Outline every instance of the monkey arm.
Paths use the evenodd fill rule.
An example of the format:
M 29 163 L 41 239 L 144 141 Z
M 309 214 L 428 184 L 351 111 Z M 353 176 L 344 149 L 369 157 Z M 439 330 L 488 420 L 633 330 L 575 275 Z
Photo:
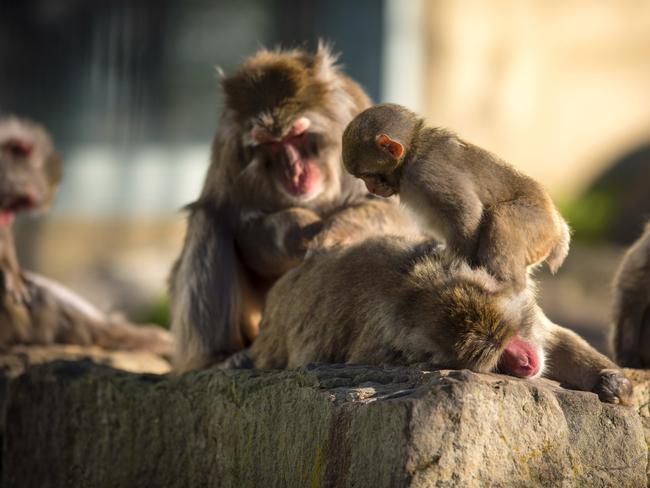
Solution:
M 268 214 L 257 213 L 250 215 L 244 216 L 239 224 L 236 237 L 237 247 L 247 268 L 251 269 L 262 277 L 277 278 L 301 262 L 307 249 L 309 241 L 322 229 L 322 222 L 319 215 L 308 209 L 295 207 Z
M 632 385 L 621 370 L 609 359 L 597 351 L 578 335 L 572 331 L 553 323 L 540 312 L 541 318 L 545 323 L 545 327 L 548 333 L 546 341 L 547 365 L 545 376 L 566 385 L 572 386 L 581 390 L 597 393 L 602 400 L 611 403 L 629 404 L 632 392 Z
M 6 224 L 0 227 L 0 292 L 14 304 L 27 304 L 31 298 L 23 276 L 17 259 L 13 234 L 11 227 Z
M 310 250 L 327 248 L 339 245 L 347 245 L 361 241 L 368 237 L 379 235 L 398 235 L 415 234 L 417 230 L 409 215 L 401 209 L 395 200 L 381 199 L 367 195 L 357 201 L 330 214 L 325 220 L 322 230 L 309 245 Z

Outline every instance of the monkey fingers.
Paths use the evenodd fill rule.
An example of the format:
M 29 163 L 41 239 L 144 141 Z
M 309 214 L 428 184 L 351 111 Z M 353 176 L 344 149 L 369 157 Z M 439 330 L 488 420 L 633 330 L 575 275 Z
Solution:
M 394 200 L 385 200 L 367 196 L 354 205 L 349 206 L 331 215 L 326 221 L 323 229 L 309 246 L 309 252 L 340 246 L 345 246 L 359 242 L 369 237 L 380 235 L 399 235 L 416 234 L 416 229 L 414 223 L 406 212 L 401 209 Z
M 226 359 L 220 362 L 215 365 L 218 369 L 251 369 L 255 368 L 255 363 L 251 357 L 248 349 L 246 349 L 233 354 Z
M 622 371 L 615 369 L 605 369 L 600 372 L 599 381 L 592 391 L 598 395 L 601 401 L 609 403 L 627 405 L 631 405 L 632 396 L 633 390 L 631 381 L 624 375 Z

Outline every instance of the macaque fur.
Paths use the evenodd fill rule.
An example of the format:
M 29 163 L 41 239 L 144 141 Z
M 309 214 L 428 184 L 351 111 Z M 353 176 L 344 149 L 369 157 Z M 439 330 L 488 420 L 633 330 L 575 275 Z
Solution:
M 178 346 L 174 367 L 177 372 L 208 366 L 249 345 L 256 338 L 266 294 L 273 283 L 290 269 L 301 263 L 306 253 L 353 242 L 373 234 L 404 232 L 410 221 L 395 202 L 378 199 L 368 194 L 359 182 L 343 171 L 340 158 L 342 132 L 345 126 L 357 113 L 369 106 L 369 99 L 360 87 L 340 71 L 327 48 L 321 45 L 315 53 L 299 50 L 261 51 L 245 61 L 233 74 L 222 79 L 225 104 L 212 148 L 211 164 L 199 200 L 189 206 L 188 228 L 182 253 L 172 269 L 170 280 L 172 323 Z
M 281 278 L 269 293 L 259 336 L 247 352 L 235 354 L 222 367 L 293 368 L 313 362 L 412 365 L 449 368 L 467 368 L 479 372 L 496 371 L 524 378 L 532 378 L 542 375 L 574 388 L 597 393 L 602 401 L 628 404 L 632 391 L 630 382 L 617 366 L 573 332 L 551 322 L 536 305 L 531 290 L 514 291 L 497 281 L 482 268 L 473 268 L 443 246 L 430 246 L 427 242 L 389 236 L 376 238 L 308 258 L 304 263 Z
M 110 317 L 65 287 L 41 276 L 21 270 L 16 254 L 12 226 L 17 212 L 45 210 L 52 200 L 62 176 L 62 165 L 49 136 L 41 126 L 32 122 L 14 117 L 0 118 L 0 348 L 7 349 L 14 345 L 47 345 L 57 343 L 64 344 L 95 345 L 109 349 L 140 349 L 170 357 L 172 350 L 172 338 L 168 332 L 153 326 L 136 326 L 116 317 Z
M 370 192 L 383 196 L 399 193 L 401 202 L 411 209 L 425 227 L 473 265 L 483 266 L 498 279 L 521 290 L 526 286 L 528 268 L 546 261 L 553 273 L 560 267 L 568 252 L 570 237 L 568 226 L 541 185 L 485 150 L 462 140 L 447 130 L 425 126 L 424 121 L 404 107 L 392 103 L 372 107 L 359 114 L 346 128 L 343 137 L 343 163 L 350 173 L 364 180 Z
M 623 366 L 630 367 L 650 367 L 650 222 L 648 222 L 642 235 L 626 252 L 617 271 L 614 283 L 614 298 L 612 336 L 612 347 L 616 361 Z

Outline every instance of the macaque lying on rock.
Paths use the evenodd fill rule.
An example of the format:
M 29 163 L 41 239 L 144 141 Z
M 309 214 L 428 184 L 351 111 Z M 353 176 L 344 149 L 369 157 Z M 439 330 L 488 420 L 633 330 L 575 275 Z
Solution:
M 438 368 L 466 368 L 479 372 L 495 371 L 523 378 L 546 377 L 578 389 L 597 393 L 603 402 L 628 404 L 632 392 L 631 383 L 617 366 L 573 332 L 549 321 L 536 304 L 530 287 L 517 291 L 505 286 L 483 269 L 471 267 L 445 247 L 394 237 L 372 238 L 353 246 L 315 255 L 281 278 L 269 293 L 258 338 L 247 351 L 234 355 L 223 363 L 222 367 L 293 368 L 313 362 L 413 365 L 427 365 Z

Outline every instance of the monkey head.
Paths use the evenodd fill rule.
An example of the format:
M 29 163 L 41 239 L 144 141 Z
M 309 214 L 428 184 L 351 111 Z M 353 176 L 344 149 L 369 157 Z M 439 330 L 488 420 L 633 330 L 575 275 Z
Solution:
M 528 289 L 516 292 L 500 283 L 482 268 L 472 268 L 465 261 L 450 256 L 448 251 L 440 251 L 415 263 L 409 274 L 413 288 L 406 298 L 403 314 L 413 323 L 428 323 L 423 335 L 419 335 L 419 347 L 438 352 L 434 355 L 445 367 L 466 368 L 479 372 L 498 372 L 522 378 L 537 378 L 543 373 L 544 365 L 543 337 L 539 337 L 538 314 L 532 290 Z
M 339 193 L 341 176 L 340 159 L 340 134 L 347 123 L 359 110 L 367 105 L 367 98 L 359 88 L 351 89 L 352 82 L 339 72 L 334 59 L 326 48 L 321 45 L 315 55 L 302 50 L 284 51 L 261 51 L 244 62 L 235 73 L 221 80 L 225 98 L 225 120 L 232 120 L 234 125 L 232 134 L 238 136 L 241 149 L 235 181 L 242 186 L 266 195 L 274 201 L 282 200 L 293 205 L 300 204 Z
M 526 292 L 516 295 L 504 294 L 500 292 L 488 292 L 483 289 L 469 289 L 465 288 L 466 298 L 475 302 L 459 301 L 458 290 L 453 291 L 457 296 L 449 300 L 448 308 L 455 300 L 460 307 L 455 310 L 446 309 L 451 316 L 463 312 L 465 317 L 449 317 L 449 324 L 455 329 L 457 339 L 451 347 L 463 368 L 469 365 L 472 370 L 485 372 L 495 371 L 523 378 L 537 378 L 543 373 L 544 357 L 543 349 L 537 340 L 531 334 L 536 317 L 531 296 Z
M 344 130 L 342 143 L 343 163 L 348 172 L 364 181 L 370 192 L 383 197 L 387 197 L 399 192 L 400 169 L 407 158 L 409 149 L 423 122 L 417 115 L 402 106 L 394 104 L 380 104 L 367 109 L 355 117 Z
M 51 139 L 43 127 L 30 121 L 11 116 L 0 119 L 0 225 L 12 224 L 17 211 L 45 209 L 51 202 L 62 175 L 61 159 L 55 151 Z

